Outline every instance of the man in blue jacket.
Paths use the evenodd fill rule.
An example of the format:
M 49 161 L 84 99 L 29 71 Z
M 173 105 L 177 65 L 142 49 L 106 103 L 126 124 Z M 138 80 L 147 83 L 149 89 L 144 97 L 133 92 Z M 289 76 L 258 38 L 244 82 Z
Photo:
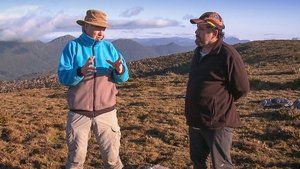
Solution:
M 240 55 L 234 48 L 223 41 L 224 34 L 223 30 L 225 26 L 221 16 L 215 12 L 206 12 L 198 18 L 189 20 L 191 23 L 197 25 L 196 33 L 196 43 L 197 47 L 194 52 L 194 56 L 192 60 L 187 87 L 185 106 L 185 114 L 189 128 L 190 148 L 190 154 L 195 169 L 209 168 L 206 164 L 209 154 L 211 154 L 213 168 L 218 169 L 229 169 L 233 168 L 230 152 L 233 134 L 233 128 L 241 126 L 240 118 L 235 106 L 234 102 L 249 92 L 249 83 L 245 66 Z
M 77 22 L 82 28 L 82 34 L 76 39 L 69 42 L 65 47 L 61 55 L 58 68 L 58 75 L 60 83 L 69 87 L 67 94 L 67 99 L 69 110 L 67 118 L 67 126 L 66 131 L 68 150 L 68 155 L 66 168 L 83 168 L 86 156 L 90 131 L 93 131 L 96 136 L 97 142 L 99 145 L 105 168 L 116 169 L 121 169 L 123 166 L 119 156 L 120 140 L 121 135 L 115 107 L 117 90 L 115 83 L 121 83 L 127 81 L 129 77 L 126 62 L 122 56 L 110 42 L 103 40 L 105 29 L 109 26 L 104 12 L 96 10 L 88 10 L 84 20 L 78 20 Z

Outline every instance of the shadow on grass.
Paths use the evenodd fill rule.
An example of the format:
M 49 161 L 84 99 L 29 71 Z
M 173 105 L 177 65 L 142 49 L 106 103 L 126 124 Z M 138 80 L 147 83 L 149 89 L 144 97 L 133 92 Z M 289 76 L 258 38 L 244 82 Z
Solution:
M 233 157 L 233 163 L 237 166 L 243 166 L 245 168 L 252 168 L 249 166 L 245 166 L 245 164 L 256 164 L 257 162 L 252 159 L 248 157 L 246 157 L 239 155 L 232 155 Z
M 122 127 L 122 130 L 130 130 L 128 131 L 136 130 L 140 130 L 143 128 L 140 126 L 129 126 L 127 127 Z
M 10 165 L 6 164 L 4 164 L 0 163 L 0 169 L 22 169 L 19 167 L 14 167 Z
M 258 133 L 253 130 L 254 131 L 249 131 L 249 137 L 257 139 L 264 141 L 270 141 L 281 140 L 285 141 L 289 139 L 294 138 L 293 137 L 292 133 L 285 131 L 280 128 L 280 126 L 270 126 L 266 127 L 263 133 Z M 292 111 L 294 110 L 282 109 L 281 110 L 275 111 L 271 111 L 256 113 L 252 113 L 248 115 L 243 115 L 240 117 L 248 118 L 246 117 L 252 118 L 250 117 L 263 118 L 267 121 L 289 121 L 293 122 L 298 120 L 300 115 L 296 115 L 298 114 Z
M 268 141 L 281 140 L 285 141 L 290 139 L 293 138 L 292 134 L 286 131 L 285 131 L 278 127 L 268 127 L 263 134 L 257 134 L 257 137 L 262 139 L 263 140 Z
M 296 150 L 291 150 L 291 152 L 288 152 L 287 155 L 292 158 L 295 158 L 300 159 L 300 151 Z M 299 160 L 299 162 L 300 162 L 300 161 Z
M 293 89 L 295 90 L 300 88 L 300 79 L 297 79 L 291 82 L 282 83 L 268 82 L 257 79 L 252 79 L 254 80 L 250 80 L 250 86 L 251 90 L 257 91 L 262 90 L 280 90 Z
M 296 115 L 296 112 L 295 114 L 291 108 L 291 110 L 287 110 L 290 108 L 284 108 L 276 111 L 275 112 L 273 108 L 271 111 L 260 112 L 256 112 L 246 115 L 241 115 L 241 117 L 252 117 L 263 118 L 269 121 L 279 121 L 286 120 L 290 121 L 295 120 L 299 118 L 299 115 Z
M 265 165 L 266 168 L 270 168 L 277 167 L 284 168 L 299 169 L 300 167 L 300 162 L 275 162 L 277 163 L 272 163 Z
M 124 164 L 124 168 L 127 169 L 136 169 L 140 166 L 137 165 L 134 165 Z
M 263 132 L 264 133 L 259 133 L 255 131 L 249 131 L 247 134 L 249 138 L 258 139 L 262 141 L 269 141 L 273 143 L 277 141 L 286 141 L 292 138 L 294 138 L 293 137 L 292 133 L 283 130 L 279 127 L 275 127 L 269 126 L 271 127 L 267 127 Z
M 255 160 L 250 157 L 246 157 L 238 155 L 233 155 L 233 160 L 234 164 L 238 166 L 242 166 L 244 168 L 256 168 L 258 167 L 257 164 L 261 166 L 261 167 L 268 168 L 289 168 L 296 169 L 300 168 L 300 162 L 287 161 L 285 162 L 268 162 L 262 163 L 265 161 L 259 161 Z M 251 165 L 252 163 L 253 165 L 253 166 Z

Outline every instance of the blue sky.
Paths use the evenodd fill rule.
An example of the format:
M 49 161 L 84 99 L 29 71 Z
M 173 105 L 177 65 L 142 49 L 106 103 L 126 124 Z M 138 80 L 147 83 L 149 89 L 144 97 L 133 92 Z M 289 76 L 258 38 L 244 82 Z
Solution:
M 217 11 L 222 17 L 225 24 L 225 36 L 233 36 L 242 39 L 253 40 L 276 39 L 285 39 L 300 38 L 300 0 L 253 0 L 249 1 L 235 0 L 132 0 L 1 0 L 0 11 L 0 40 L 20 40 L 24 41 L 39 40 L 47 41 L 66 34 L 77 36 L 81 34 L 81 27 L 76 24 L 76 20 L 84 18 L 87 9 L 96 9 L 105 11 L 107 13 L 109 22 L 113 27 L 106 30 L 106 38 L 110 39 L 125 38 L 147 38 L 170 37 L 177 37 L 194 38 L 194 33 L 196 26 L 189 23 L 189 19 L 193 18 L 197 18 L 203 13 L 207 11 Z

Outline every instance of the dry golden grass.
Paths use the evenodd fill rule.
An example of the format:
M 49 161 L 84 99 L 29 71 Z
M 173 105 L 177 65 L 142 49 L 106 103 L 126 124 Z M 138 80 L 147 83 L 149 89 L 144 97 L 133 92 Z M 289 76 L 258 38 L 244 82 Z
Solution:
M 237 46 L 247 64 L 251 86 L 251 91 L 247 97 L 240 100 L 237 104 L 242 119 L 243 127 L 236 129 L 233 144 L 232 157 L 237 168 L 300 168 L 300 111 L 292 108 L 265 109 L 260 106 L 260 101 L 267 98 L 284 97 L 293 100 L 300 98 L 300 61 L 299 48 L 289 53 L 274 50 L 267 50 L 260 57 L 257 51 L 251 51 L 260 43 L 254 42 L 244 46 Z M 189 155 L 187 130 L 184 114 L 184 100 L 187 74 L 180 71 L 172 73 L 173 68 L 160 66 L 157 70 L 152 69 L 143 76 L 136 76 L 126 83 L 118 86 L 119 91 L 118 98 L 118 115 L 122 133 L 121 148 L 121 159 L 127 169 L 135 168 L 143 164 L 159 164 L 174 169 L 182 169 L 191 167 Z M 0 94 L 0 168 L 63 168 L 67 153 L 67 148 L 65 142 L 65 125 L 67 110 L 65 98 L 66 87 L 52 87 L 51 88 L 25 89 Z M 102 161 L 93 134 L 89 146 L 85 168 L 102 168 Z M 272 47 L 274 43 L 286 44 L 285 42 L 265 42 L 261 43 Z M 295 46 L 294 42 L 287 42 L 286 47 L 291 48 Z M 282 55 L 280 60 L 273 59 L 275 54 Z M 176 65 L 177 69 L 181 65 L 185 71 L 186 63 Z M 182 55 L 184 57 L 191 57 L 191 53 Z M 160 58 L 162 62 L 167 58 Z

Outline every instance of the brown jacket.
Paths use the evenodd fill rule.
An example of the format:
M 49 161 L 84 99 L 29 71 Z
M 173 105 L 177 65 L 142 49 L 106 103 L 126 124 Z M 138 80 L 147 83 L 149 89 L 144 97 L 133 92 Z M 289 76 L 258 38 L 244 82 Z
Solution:
M 237 113 L 234 101 L 245 95 L 249 92 L 249 83 L 244 64 L 241 57 L 235 49 L 221 40 L 219 40 L 216 45 L 209 54 L 201 58 L 200 49 L 199 47 L 195 49 L 195 53 L 191 65 L 187 87 L 185 105 L 185 113 L 188 125 L 193 127 L 206 128 L 238 127 L 241 126 L 239 114 Z

